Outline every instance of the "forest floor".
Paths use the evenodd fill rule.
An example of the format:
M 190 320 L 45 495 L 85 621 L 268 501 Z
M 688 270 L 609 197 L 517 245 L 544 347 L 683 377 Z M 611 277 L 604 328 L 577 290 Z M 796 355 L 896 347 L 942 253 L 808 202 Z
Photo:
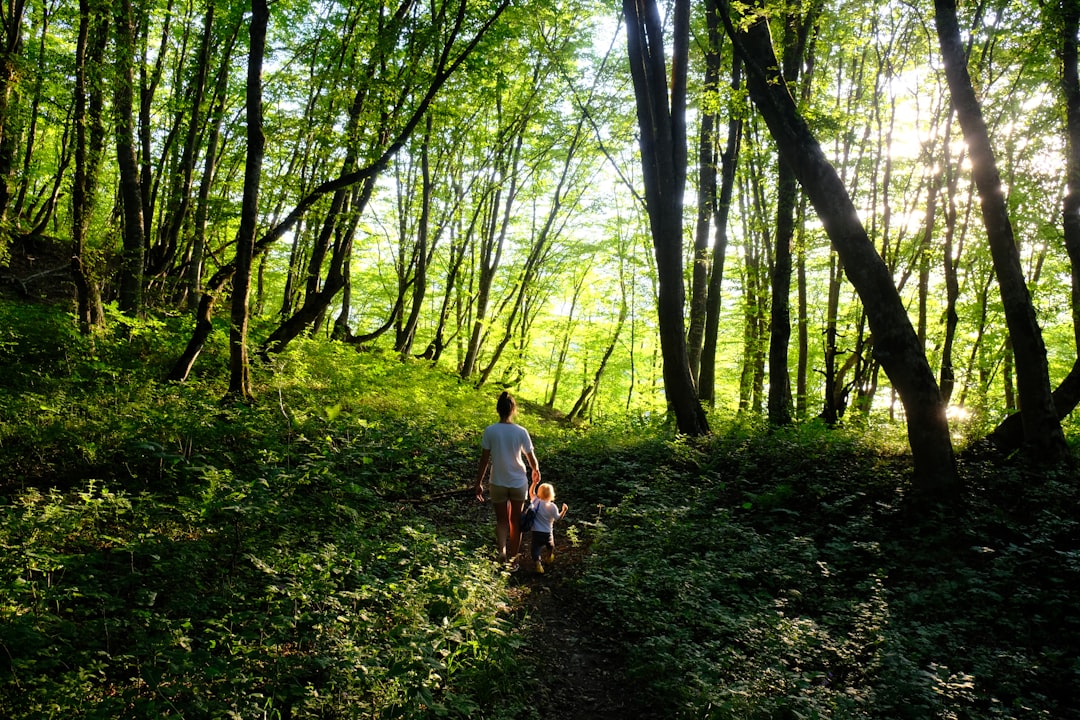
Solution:
M 627 718 L 630 692 L 615 643 L 595 631 L 599 628 L 592 622 L 593 611 L 578 582 L 588 550 L 587 542 L 574 546 L 564 543 L 556 552 L 555 562 L 547 566 L 544 574 L 535 573 L 527 551 L 519 569 L 512 576 L 511 589 L 521 617 L 525 645 L 522 651 L 526 662 L 534 667 L 541 683 L 533 702 L 541 718 L 608 720 Z

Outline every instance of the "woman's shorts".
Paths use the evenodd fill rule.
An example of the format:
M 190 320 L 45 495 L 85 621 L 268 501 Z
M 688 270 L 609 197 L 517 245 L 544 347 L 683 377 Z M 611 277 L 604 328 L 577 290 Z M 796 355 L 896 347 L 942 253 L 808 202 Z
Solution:
M 509 487 L 492 484 L 490 487 L 490 496 L 493 503 L 504 503 L 511 500 L 515 502 L 522 503 L 526 501 L 528 495 L 528 491 L 527 487 Z

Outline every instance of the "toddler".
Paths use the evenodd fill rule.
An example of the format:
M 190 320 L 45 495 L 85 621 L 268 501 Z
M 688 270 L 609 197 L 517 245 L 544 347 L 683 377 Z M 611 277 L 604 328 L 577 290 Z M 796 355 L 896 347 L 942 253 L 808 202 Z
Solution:
M 538 474 L 533 480 L 529 488 L 530 501 L 536 512 L 532 530 L 531 545 L 531 553 L 536 573 L 545 573 L 544 562 L 552 563 L 555 549 L 553 527 L 554 522 L 564 517 L 569 509 L 564 502 L 560 508 L 554 503 L 555 493 L 553 485 L 549 483 L 539 484 Z

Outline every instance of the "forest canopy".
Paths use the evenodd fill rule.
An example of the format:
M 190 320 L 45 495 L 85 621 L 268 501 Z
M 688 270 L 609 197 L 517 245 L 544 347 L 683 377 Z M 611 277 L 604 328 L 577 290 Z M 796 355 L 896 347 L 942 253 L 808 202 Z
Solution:
M 63 299 L 83 334 L 117 331 L 122 319 L 178 314 L 190 318 L 191 340 L 167 375 L 181 382 L 198 370 L 199 354 L 213 333 L 230 335 L 230 392 L 249 397 L 248 350 L 266 360 L 306 334 L 450 368 L 467 382 L 512 387 L 575 419 L 670 410 L 683 433 L 707 432 L 707 414 L 745 414 L 774 424 L 907 422 L 917 473 L 934 489 L 950 488 L 953 445 L 989 437 L 1005 451 L 1027 446 L 1048 459 L 1064 456 L 1061 422 L 1077 403 L 1078 294 L 1080 109 L 1074 3 L 923 4 L 807 1 L 728 5 L 727 0 L 605 3 L 493 1 L 266 3 L 85 1 L 14 4 L 3 16 L 0 85 L 0 257 L 4 287 L 28 299 Z

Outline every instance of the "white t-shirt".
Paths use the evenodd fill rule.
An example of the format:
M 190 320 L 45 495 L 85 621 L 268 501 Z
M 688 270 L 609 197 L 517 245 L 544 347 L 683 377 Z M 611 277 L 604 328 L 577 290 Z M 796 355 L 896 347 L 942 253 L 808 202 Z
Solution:
M 553 502 L 543 500 L 539 498 L 535 498 L 532 503 L 536 510 L 535 519 L 532 528 L 533 532 L 549 533 L 553 531 L 553 525 L 556 520 L 560 518 L 560 508 Z
M 490 424 L 482 433 L 482 449 L 489 450 L 491 457 L 491 484 L 507 487 L 518 488 L 528 486 L 528 477 L 523 453 L 533 453 L 533 446 L 528 432 L 521 426 L 511 423 L 501 423 Z

